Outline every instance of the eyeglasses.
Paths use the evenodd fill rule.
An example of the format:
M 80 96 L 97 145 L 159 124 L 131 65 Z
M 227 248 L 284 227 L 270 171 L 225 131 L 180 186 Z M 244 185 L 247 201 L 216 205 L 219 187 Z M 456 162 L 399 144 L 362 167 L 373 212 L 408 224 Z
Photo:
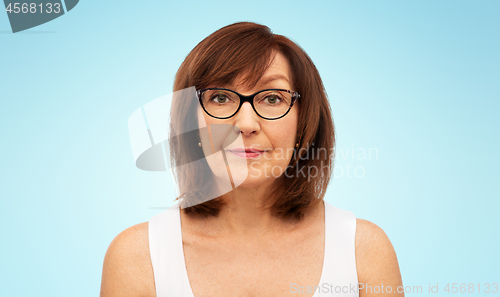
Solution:
M 240 109 L 244 102 L 249 102 L 257 115 L 266 120 L 275 120 L 284 117 L 290 110 L 296 100 L 300 98 L 300 94 L 293 91 L 282 89 L 265 89 L 248 96 L 242 95 L 232 90 L 223 88 L 206 88 L 197 90 L 197 95 L 200 103 L 205 112 L 212 117 L 219 119 L 227 119 L 233 117 Z

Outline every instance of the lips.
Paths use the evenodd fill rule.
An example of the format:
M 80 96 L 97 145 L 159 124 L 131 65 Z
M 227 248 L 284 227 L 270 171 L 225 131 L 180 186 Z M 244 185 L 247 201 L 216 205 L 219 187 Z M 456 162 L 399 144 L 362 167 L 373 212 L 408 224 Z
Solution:
M 266 151 L 256 149 L 248 148 L 236 148 L 228 150 L 233 154 L 242 158 L 248 158 L 246 159 L 256 158 L 263 154 Z

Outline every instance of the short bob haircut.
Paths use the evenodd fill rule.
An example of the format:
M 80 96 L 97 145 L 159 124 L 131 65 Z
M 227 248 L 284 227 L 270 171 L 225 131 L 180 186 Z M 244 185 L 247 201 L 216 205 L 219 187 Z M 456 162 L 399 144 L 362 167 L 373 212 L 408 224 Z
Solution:
M 296 134 L 298 145 L 290 162 L 287 174 L 283 174 L 276 179 L 265 203 L 274 216 L 284 219 L 301 220 L 308 211 L 323 199 L 331 177 L 334 157 L 335 135 L 331 111 L 320 75 L 312 61 L 302 48 L 289 39 L 281 35 L 273 34 L 269 28 L 263 25 L 249 22 L 240 22 L 223 27 L 210 35 L 202 41 L 189 53 L 176 73 L 174 84 L 174 92 L 195 86 L 196 90 L 214 84 L 222 86 L 232 83 L 237 76 L 244 75 L 243 80 L 250 88 L 255 86 L 271 63 L 275 53 L 279 52 L 286 57 L 291 67 L 292 88 L 300 94 L 298 124 Z M 192 166 L 183 166 L 181 171 L 174 169 L 174 175 L 180 191 L 179 199 L 195 201 L 207 193 L 214 178 L 206 161 L 203 168 Z M 197 102 L 186 100 L 173 100 L 170 128 L 171 135 L 178 135 L 179 128 L 189 119 L 196 118 Z M 171 161 L 172 168 L 176 168 L 176 164 L 187 164 L 186 159 L 196 160 L 203 159 L 203 155 L 193 156 L 186 156 L 186 154 L 200 154 L 199 150 L 188 151 L 180 149 L 198 147 L 199 136 L 182 139 L 176 144 L 170 143 Z M 185 214 L 205 217 L 217 216 L 224 204 L 223 195 L 210 200 L 184 208 Z M 318 153 L 312 158 L 302 156 L 310 156 L 313 149 Z

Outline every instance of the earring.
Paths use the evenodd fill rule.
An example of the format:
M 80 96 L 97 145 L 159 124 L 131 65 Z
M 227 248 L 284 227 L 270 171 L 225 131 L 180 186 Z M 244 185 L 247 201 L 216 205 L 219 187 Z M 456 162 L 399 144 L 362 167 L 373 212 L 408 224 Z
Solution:
M 297 142 L 296 145 L 297 149 L 299 145 Z
M 198 144 L 199 148 L 200 147 L 202 146 L 200 141 Z

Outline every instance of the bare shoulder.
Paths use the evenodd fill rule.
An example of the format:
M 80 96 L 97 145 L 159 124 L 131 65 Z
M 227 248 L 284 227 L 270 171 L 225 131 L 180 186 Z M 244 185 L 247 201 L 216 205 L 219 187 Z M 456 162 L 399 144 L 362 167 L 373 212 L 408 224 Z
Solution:
M 379 286 L 379 293 L 370 293 L 370 290 L 364 290 L 360 289 L 360 296 L 384 296 L 385 294 L 392 296 L 404 296 L 404 293 L 398 294 L 397 287 L 403 285 L 396 253 L 392 244 L 384 230 L 375 224 L 369 221 L 361 219 L 357 219 L 355 242 L 356 265 L 358 274 L 358 280 L 360 287 L 364 285 L 365 288 Z M 387 292 L 389 285 L 392 292 Z M 382 291 L 382 284 L 384 289 Z
M 144 222 L 130 227 L 123 231 L 115 237 L 109 246 L 105 255 L 103 266 L 100 297 L 122 296 L 156 296 L 153 272 L 150 256 L 149 247 L 148 222 Z

